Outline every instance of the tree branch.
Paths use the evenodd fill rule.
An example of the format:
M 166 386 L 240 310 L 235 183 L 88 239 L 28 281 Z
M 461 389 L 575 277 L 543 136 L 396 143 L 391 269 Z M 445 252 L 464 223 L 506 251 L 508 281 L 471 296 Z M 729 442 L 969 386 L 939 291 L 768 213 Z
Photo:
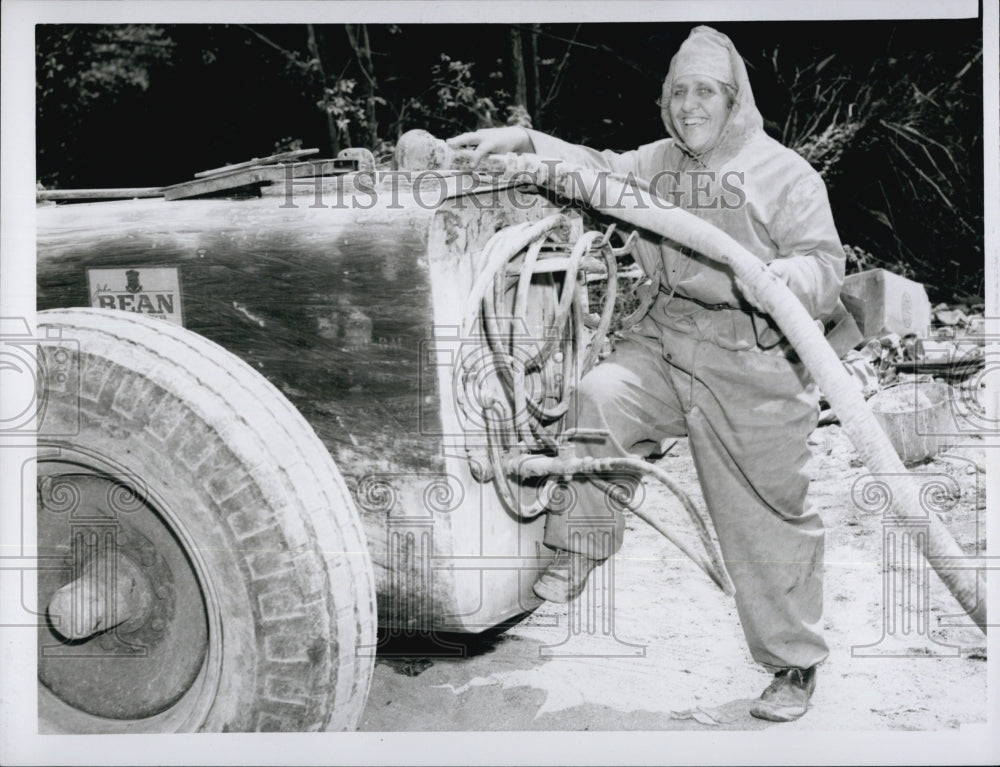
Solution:
M 559 90 L 561 78 L 566 67 L 571 53 L 572 48 L 576 43 L 582 24 L 577 24 L 572 40 L 567 40 L 567 45 L 562 58 L 554 73 L 553 78 L 546 96 L 540 103 L 539 112 L 543 112 L 549 104 L 553 101 Z
M 241 24 L 237 26 L 253 35 L 265 44 L 281 53 L 292 63 L 303 68 L 308 65 L 301 61 L 297 51 L 291 51 L 279 45 L 261 33 L 250 26 Z
M 325 117 L 331 145 L 331 152 L 336 154 L 340 149 L 340 132 L 332 114 L 325 106 L 327 81 L 313 25 L 308 23 L 306 27 L 307 37 L 307 44 L 311 57 L 315 60 L 317 69 L 320 75 L 323 92 L 323 98 L 320 102 L 324 104 L 323 110 Z

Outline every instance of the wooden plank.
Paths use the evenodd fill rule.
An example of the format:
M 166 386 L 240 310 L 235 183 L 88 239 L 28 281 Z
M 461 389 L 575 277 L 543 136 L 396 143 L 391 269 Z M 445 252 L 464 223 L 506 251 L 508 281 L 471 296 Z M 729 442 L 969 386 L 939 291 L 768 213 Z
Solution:
M 194 174 L 194 178 L 202 178 L 219 174 L 247 168 L 296 160 L 303 157 L 319 153 L 319 148 L 311 148 L 284 152 L 262 158 L 256 158 L 246 161 L 200 172 Z
M 283 182 L 291 175 L 291 178 L 338 175 L 354 171 L 357 164 L 348 160 L 323 160 L 316 161 L 263 166 L 221 173 L 209 177 L 187 181 L 163 188 L 164 195 L 167 200 L 174 200 L 205 196 Z
M 37 190 L 36 195 L 36 201 L 97 200 L 130 199 L 139 198 L 151 198 L 165 196 L 162 187 L 145 187 L 143 188 L 76 189 L 64 190 Z

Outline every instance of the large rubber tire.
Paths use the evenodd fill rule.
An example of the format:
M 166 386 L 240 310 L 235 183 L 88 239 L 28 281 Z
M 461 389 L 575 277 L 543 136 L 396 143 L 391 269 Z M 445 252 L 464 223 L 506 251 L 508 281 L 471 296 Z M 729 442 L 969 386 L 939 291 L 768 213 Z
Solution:
M 217 344 L 168 322 L 114 310 L 69 309 L 39 312 L 40 331 L 48 340 L 40 345 L 39 476 L 48 460 L 61 471 L 134 477 L 147 503 L 184 549 L 200 587 L 207 621 L 207 653 L 197 680 L 174 707 L 143 719 L 109 719 L 74 710 L 40 686 L 40 714 L 48 731 L 125 732 L 174 731 L 306 731 L 355 729 L 369 689 L 374 658 L 376 617 L 374 577 L 358 513 L 331 456 L 299 412 L 261 375 Z M 129 686 L 129 663 L 122 662 L 120 685 Z

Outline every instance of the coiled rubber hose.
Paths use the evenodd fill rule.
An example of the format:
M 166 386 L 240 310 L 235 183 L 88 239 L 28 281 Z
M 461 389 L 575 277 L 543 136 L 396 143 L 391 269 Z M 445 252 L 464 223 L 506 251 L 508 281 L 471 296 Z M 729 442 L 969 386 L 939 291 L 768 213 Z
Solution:
M 617 254 L 629 251 L 628 244 L 618 252 L 610 246 L 610 233 L 587 232 L 570 246 L 561 241 L 569 225 L 564 215 L 555 213 L 539 221 L 508 226 L 490 237 L 481 256 L 483 263 L 466 302 L 463 338 L 482 337 L 490 360 L 484 377 L 479 356 L 460 349 L 455 366 L 457 403 L 468 420 L 484 415 L 490 478 L 505 508 L 522 519 L 532 519 L 550 508 L 561 477 L 585 475 L 608 495 L 609 501 L 617 502 L 657 530 L 705 572 L 726 594 L 735 593 L 702 511 L 664 471 L 629 454 L 608 434 L 620 456 L 598 460 L 560 455 L 558 437 L 567 408 L 570 384 L 592 367 L 611 323 L 617 291 Z M 656 514 L 632 503 L 625 488 L 606 481 L 602 476 L 614 471 L 654 477 L 676 496 L 692 521 L 704 549 L 704 556 L 687 545 Z M 558 271 L 564 274 L 554 313 L 533 345 L 538 349 L 527 354 L 529 288 L 534 278 Z M 607 280 L 603 304 L 588 344 L 582 336 L 584 325 L 578 278 L 590 270 L 601 272 Z M 512 477 L 519 481 L 538 477 L 544 480 L 533 502 L 513 485 Z M 559 381 L 547 383 L 545 373 L 550 361 L 561 362 L 556 355 L 562 355 L 562 372 Z M 535 397 L 528 396 L 525 377 L 533 375 L 541 383 Z M 516 287 L 511 307 L 507 302 L 510 287 Z M 554 406 L 545 402 L 556 397 Z

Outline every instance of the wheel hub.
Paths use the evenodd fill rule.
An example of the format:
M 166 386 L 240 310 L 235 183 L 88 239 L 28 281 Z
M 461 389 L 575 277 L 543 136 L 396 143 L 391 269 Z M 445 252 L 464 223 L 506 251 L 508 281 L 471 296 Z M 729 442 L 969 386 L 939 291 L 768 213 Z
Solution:
M 38 605 L 47 605 L 46 624 L 38 631 L 39 679 L 61 701 L 87 714 L 112 719 L 139 719 L 161 713 L 178 701 L 192 685 L 204 663 L 208 645 L 208 627 L 202 591 L 188 557 L 161 515 L 127 482 L 92 473 L 44 473 L 40 467 L 38 508 L 39 554 L 61 557 L 65 568 L 39 571 Z
M 120 628 L 121 633 L 130 633 L 144 625 L 149 616 L 154 598 L 151 584 L 145 573 L 111 540 L 109 546 L 102 547 L 100 538 L 95 536 L 97 540 L 96 552 L 85 561 L 82 570 L 80 577 L 56 591 L 45 612 L 56 632 L 68 640 L 84 640 L 114 628 Z M 83 543 L 74 547 L 78 554 L 89 544 Z

